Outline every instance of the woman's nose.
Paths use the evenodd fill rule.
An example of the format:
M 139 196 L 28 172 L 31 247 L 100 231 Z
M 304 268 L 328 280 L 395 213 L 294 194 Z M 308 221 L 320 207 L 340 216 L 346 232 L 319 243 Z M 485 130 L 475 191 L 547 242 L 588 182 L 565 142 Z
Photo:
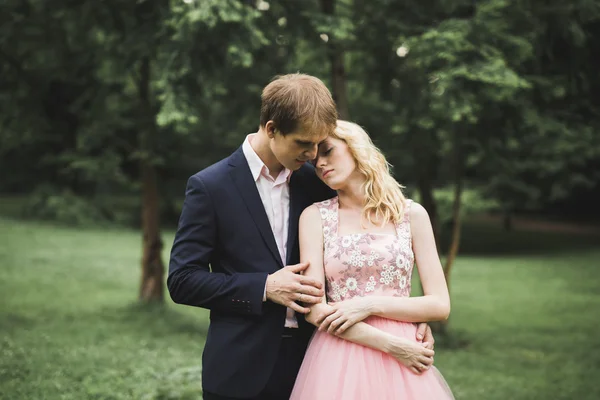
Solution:
M 327 165 L 326 160 L 324 157 L 317 157 L 317 160 L 316 158 L 315 163 L 316 167 L 321 169 L 325 167 Z

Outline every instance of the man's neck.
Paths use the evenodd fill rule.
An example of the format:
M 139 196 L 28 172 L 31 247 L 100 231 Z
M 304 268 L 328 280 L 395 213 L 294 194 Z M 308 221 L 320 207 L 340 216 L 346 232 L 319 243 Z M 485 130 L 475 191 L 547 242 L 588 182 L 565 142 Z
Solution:
M 257 133 L 251 137 L 250 144 L 253 149 L 261 160 L 267 167 L 271 176 L 276 180 L 277 177 L 284 168 L 282 164 L 276 159 L 270 147 L 269 142 L 269 138 L 266 133 L 261 128 Z

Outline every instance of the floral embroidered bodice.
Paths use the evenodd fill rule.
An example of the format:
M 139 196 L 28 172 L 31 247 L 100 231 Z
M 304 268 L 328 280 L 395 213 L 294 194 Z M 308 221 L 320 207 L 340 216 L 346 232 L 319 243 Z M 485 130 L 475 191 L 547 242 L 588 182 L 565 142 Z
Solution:
M 396 234 L 378 233 L 362 233 L 343 235 L 338 234 L 339 207 L 338 198 L 337 197 L 316 204 L 321 214 L 324 240 L 324 267 L 325 271 L 327 300 L 337 302 L 357 296 L 366 296 L 370 295 L 406 297 L 410 296 L 412 270 L 414 265 L 414 254 L 412 250 L 412 244 L 409 215 L 411 200 L 407 200 L 403 220 L 396 224 Z

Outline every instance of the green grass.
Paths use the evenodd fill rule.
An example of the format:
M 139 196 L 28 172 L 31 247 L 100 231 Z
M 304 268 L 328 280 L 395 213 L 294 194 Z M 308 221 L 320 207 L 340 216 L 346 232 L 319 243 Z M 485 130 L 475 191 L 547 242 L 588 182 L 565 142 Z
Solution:
M 137 287 L 139 272 L 140 237 L 137 232 L 120 230 L 79 230 L 54 227 L 50 225 L 0 220 L 0 398 L 9 400 L 24 399 L 196 399 L 200 390 L 201 353 L 206 330 L 207 312 L 170 304 L 166 307 L 141 307 L 136 304 Z
M 164 307 L 143 307 L 136 304 L 141 239 L 139 233 L 131 230 L 76 229 L 0 218 L 0 399 L 14 400 L 63 399 L 201 399 L 201 354 L 208 318 L 204 310 L 174 305 L 169 299 Z M 600 399 L 600 386 L 596 383 L 600 368 L 600 336 L 598 332 L 598 311 L 600 307 L 600 259 L 599 238 L 520 232 L 504 233 L 490 226 L 468 225 L 465 233 L 464 252 L 456 262 L 451 284 L 453 305 L 450 328 L 453 335 L 469 343 L 465 348 L 437 348 L 436 363 L 459 400 L 501 400 Z M 165 260 L 173 237 L 165 234 Z

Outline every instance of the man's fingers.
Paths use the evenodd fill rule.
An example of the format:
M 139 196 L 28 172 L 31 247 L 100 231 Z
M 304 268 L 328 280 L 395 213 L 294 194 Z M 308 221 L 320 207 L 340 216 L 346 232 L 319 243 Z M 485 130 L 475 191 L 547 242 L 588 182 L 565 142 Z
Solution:
M 310 308 L 303 307 L 294 302 L 290 302 L 287 306 L 288 307 L 299 313 L 303 314 L 307 314 L 310 312 Z
M 298 275 L 298 280 L 300 284 L 313 287 L 317 289 L 322 289 L 323 286 L 321 282 L 320 282 L 314 278 L 308 277 L 302 275 Z
M 424 357 L 422 356 L 417 360 L 426 366 L 429 366 L 433 364 L 433 358 L 431 357 Z
M 424 347 L 421 353 L 421 354 L 427 357 L 433 357 L 435 355 L 435 351 L 431 349 L 425 348 Z
M 410 366 L 411 371 L 418 375 L 420 375 L 422 372 L 418 369 L 416 367 L 412 366 L 411 368 Z
M 318 289 L 312 286 L 302 285 L 295 289 L 297 293 L 305 296 L 310 295 L 308 296 L 313 296 L 322 297 L 324 294 L 323 290 Z
M 298 294 L 296 300 L 300 301 L 301 303 L 308 304 L 317 304 L 321 302 L 322 300 L 322 296 L 313 296 L 305 294 Z
M 294 273 L 297 273 L 305 270 L 309 265 L 309 263 L 307 262 L 302 262 L 304 263 L 299 263 L 294 265 L 286 266 L 285 268 Z

